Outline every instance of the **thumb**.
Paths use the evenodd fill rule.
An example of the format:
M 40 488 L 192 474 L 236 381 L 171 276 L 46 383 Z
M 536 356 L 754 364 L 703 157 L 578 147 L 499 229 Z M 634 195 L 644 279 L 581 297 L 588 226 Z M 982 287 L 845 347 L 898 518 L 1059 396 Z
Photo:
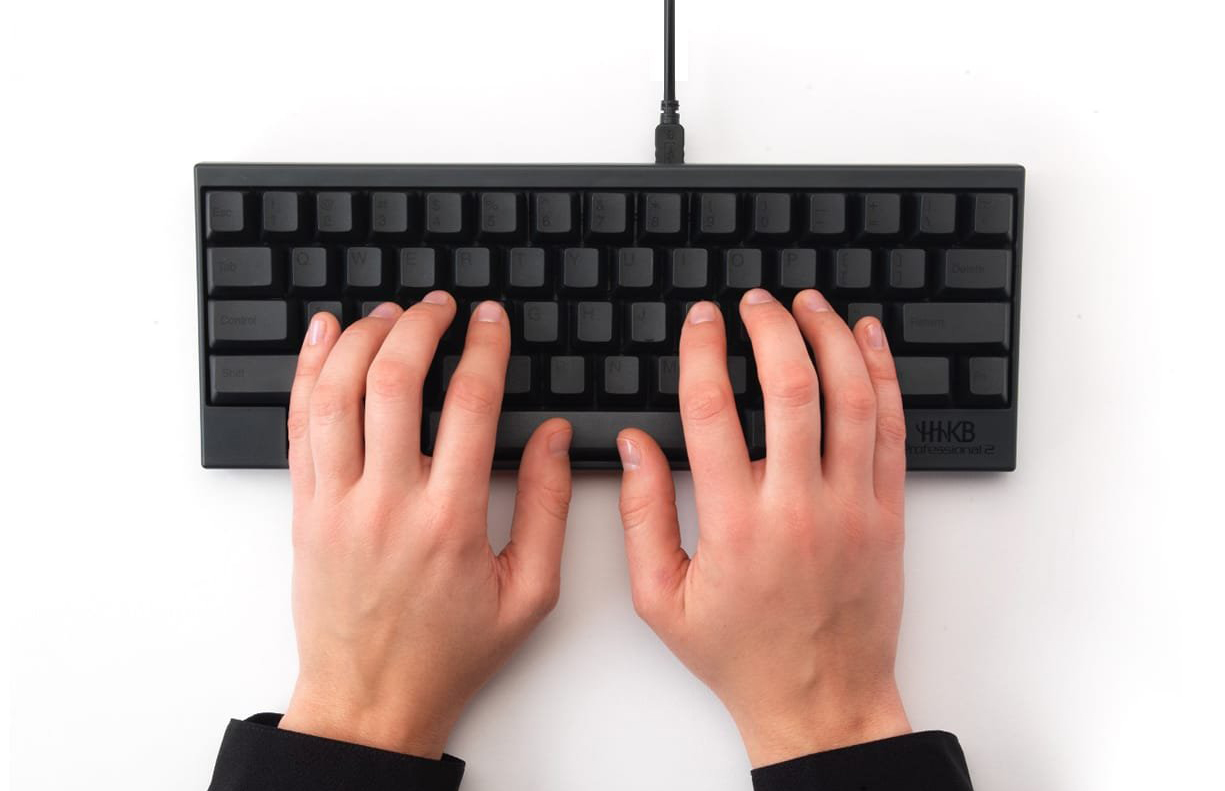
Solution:
M 681 585 L 690 559 L 681 547 L 675 500 L 675 488 L 667 460 L 657 443 L 646 433 L 637 429 L 627 429 L 619 434 L 617 444 L 624 468 L 620 504 L 634 606 L 639 615 L 655 629 L 675 611 L 680 605 Z
M 560 568 L 566 523 L 571 493 L 571 477 L 569 453 L 573 430 L 564 419 L 554 418 L 538 427 L 525 446 L 519 469 L 517 493 L 509 541 L 499 556 L 507 573 L 513 608 L 529 620 L 538 621 L 554 608 L 560 593 Z

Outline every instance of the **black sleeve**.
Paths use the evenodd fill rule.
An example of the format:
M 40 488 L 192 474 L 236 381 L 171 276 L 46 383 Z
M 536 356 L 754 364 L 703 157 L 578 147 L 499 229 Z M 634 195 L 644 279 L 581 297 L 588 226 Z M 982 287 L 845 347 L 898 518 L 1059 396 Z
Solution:
M 466 765 L 460 759 L 447 755 L 436 761 L 279 729 L 280 714 L 259 714 L 245 721 L 231 720 L 223 739 L 209 791 L 393 791 L 457 791 Z
M 970 791 L 972 787 L 966 762 L 957 738 L 950 733 L 930 731 L 906 735 L 811 755 L 759 768 L 752 772 L 753 788 L 757 791 Z

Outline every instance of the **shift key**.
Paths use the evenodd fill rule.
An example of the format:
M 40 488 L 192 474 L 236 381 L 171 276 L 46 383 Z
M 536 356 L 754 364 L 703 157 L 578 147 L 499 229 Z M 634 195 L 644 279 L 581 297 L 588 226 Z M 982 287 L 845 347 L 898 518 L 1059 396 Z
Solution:
M 1006 350 L 1010 345 L 1010 331 L 1011 327 L 1010 306 L 1006 303 L 910 303 L 902 306 L 902 325 L 903 340 L 909 344 L 958 344 L 991 345 Z
M 252 301 L 234 300 L 213 300 L 208 303 L 208 328 L 211 348 L 242 347 L 249 344 L 272 345 L 284 345 L 289 339 L 288 309 L 285 300 Z
M 297 357 L 293 355 L 278 355 L 260 356 L 238 355 L 228 356 L 214 355 L 209 357 L 211 403 L 216 404 L 287 404 L 296 369 Z

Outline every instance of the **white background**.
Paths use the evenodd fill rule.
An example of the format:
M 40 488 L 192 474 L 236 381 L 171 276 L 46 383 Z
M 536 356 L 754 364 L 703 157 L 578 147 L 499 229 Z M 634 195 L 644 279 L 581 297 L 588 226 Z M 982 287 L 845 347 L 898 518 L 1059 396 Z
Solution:
M 288 484 L 284 472 L 206 471 L 198 466 L 196 307 L 192 167 L 198 161 L 646 161 L 658 105 L 659 2 L 207 2 L 20 3 L 4 12 L 0 232 L 5 563 L 13 788 L 154 791 L 205 786 L 227 718 L 283 708 L 296 670 L 289 611 Z M 1222 682 L 1221 353 L 1225 200 L 1219 27 L 1204 17 L 1209 3 L 1027 2 L 878 0 L 871 3 L 681 0 L 682 108 L 692 162 L 846 163 L 1017 162 L 1027 167 L 1019 471 L 996 476 L 916 474 L 909 485 L 908 596 L 899 671 L 914 726 L 952 730 L 962 738 L 978 788 L 1011 791 L 1205 787 L 1218 782 Z M 578 476 L 559 609 L 469 709 L 449 748 L 469 761 L 466 789 L 748 789 L 748 767 L 730 720 L 631 612 L 611 473 Z M 513 480 L 498 475 L 491 518 L 502 534 Z M 693 542 L 692 487 L 681 475 L 682 515 Z

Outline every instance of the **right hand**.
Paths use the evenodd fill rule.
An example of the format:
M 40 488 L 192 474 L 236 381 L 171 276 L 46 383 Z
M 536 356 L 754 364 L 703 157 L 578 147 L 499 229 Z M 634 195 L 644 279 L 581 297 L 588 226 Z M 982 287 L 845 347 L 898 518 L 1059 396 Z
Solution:
M 681 549 L 672 476 L 660 447 L 641 430 L 626 430 L 617 438 L 624 469 L 621 504 L 635 609 L 679 659 L 720 698 L 737 724 L 754 768 L 813 753 L 911 732 L 893 675 L 902 604 L 904 444 L 905 424 L 894 366 L 879 320 L 865 317 L 852 332 L 816 290 L 796 296 L 793 314 L 759 288 L 746 293 L 739 310 L 751 338 L 764 398 L 768 458 L 750 462 L 727 371 L 725 326 L 713 303 L 698 303 L 687 316 L 681 338 L 680 407 L 696 495 L 701 538 L 692 559 Z M 824 394 L 826 423 L 822 427 L 819 392 Z M 805 340 L 816 354 L 815 370 Z

